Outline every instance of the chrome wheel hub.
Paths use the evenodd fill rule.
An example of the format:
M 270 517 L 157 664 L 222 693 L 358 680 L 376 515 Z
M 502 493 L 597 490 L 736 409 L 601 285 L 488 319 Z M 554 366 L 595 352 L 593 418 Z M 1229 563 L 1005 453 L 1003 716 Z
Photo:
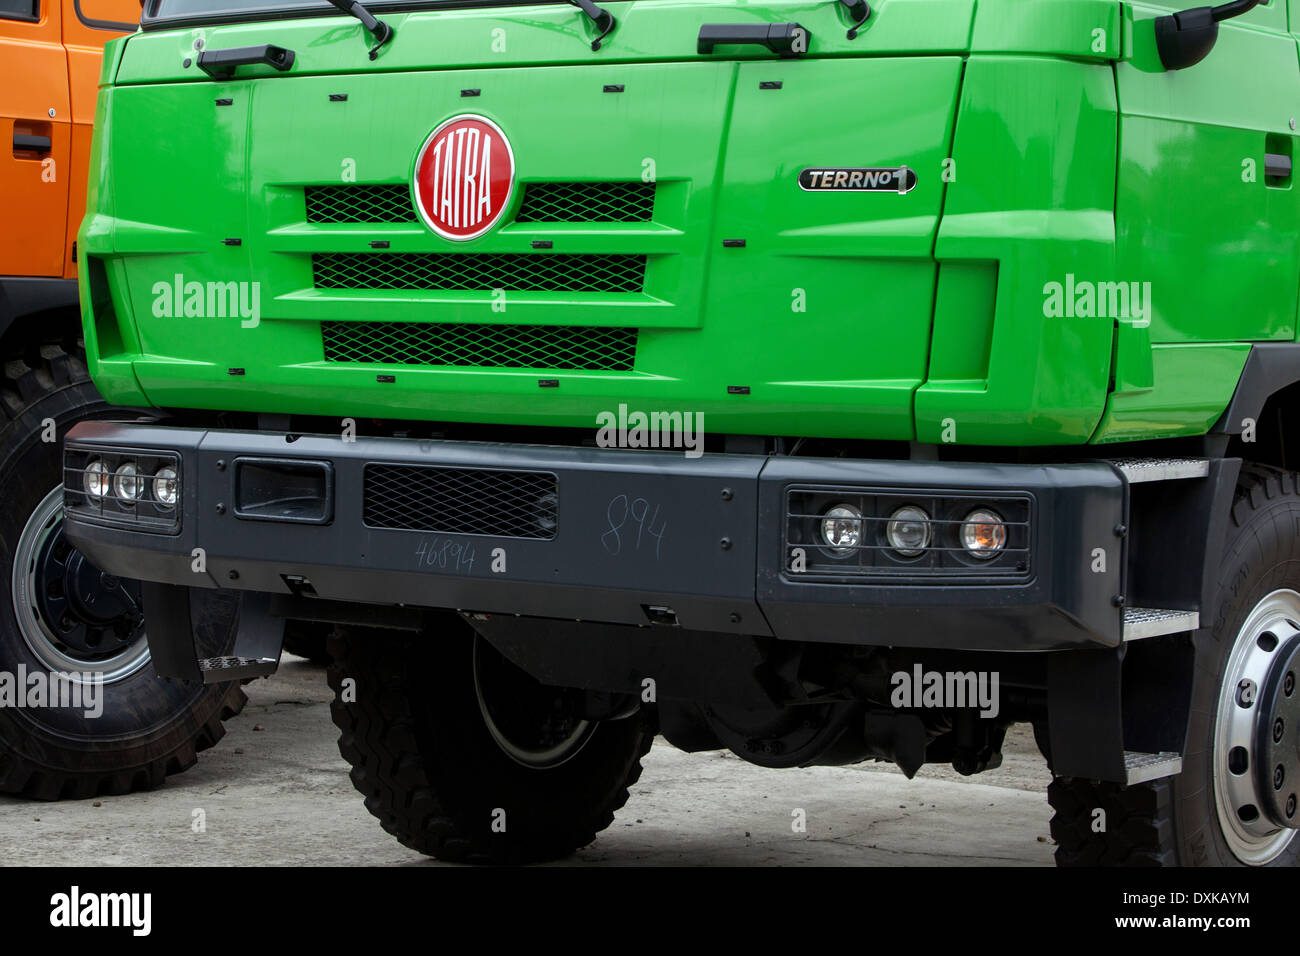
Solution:
M 1230 653 L 1217 706 L 1213 759 L 1215 804 L 1221 831 L 1234 855 L 1245 864 L 1263 865 L 1277 858 L 1291 843 L 1300 824 L 1296 801 L 1300 790 L 1300 699 L 1296 686 L 1297 670 L 1300 665 L 1300 594 L 1289 589 L 1274 591 L 1261 601 L 1243 623 Z

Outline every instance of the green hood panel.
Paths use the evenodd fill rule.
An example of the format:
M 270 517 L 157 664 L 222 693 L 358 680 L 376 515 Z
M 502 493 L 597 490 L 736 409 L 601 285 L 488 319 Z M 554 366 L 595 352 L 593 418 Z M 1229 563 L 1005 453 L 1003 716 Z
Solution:
M 123 43 L 112 86 L 101 91 L 91 212 L 82 229 L 82 253 L 103 260 L 103 288 L 88 300 L 86 335 L 92 374 L 110 400 L 172 407 L 591 427 L 597 413 L 618 408 L 707 412 L 711 431 L 946 442 L 947 421 L 962 419 L 958 442 L 1086 442 L 1104 410 L 1112 342 L 1102 326 L 1063 334 L 1044 319 L 1038 280 L 1114 256 L 1114 60 L 1120 56 L 1119 4 L 1102 0 L 1047 0 L 1030 15 L 1014 0 L 880 0 L 855 40 L 844 3 L 610 2 L 619 26 L 596 52 L 588 20 L 571 4 L 387 13 L 397 37 L 370 62 L 359 23 L 334 15 L 144 31 Z M 478 239 L 443 239 L 415 215 L 410 186 L 419 148 L 440 124 L 463 113 L 483 117 L 509 138 L 516 178 L 501 219 Z M 809 33 L 808 55 L 784 60 L 757 46 L 727 46 L 701 56 L 694 45 L 701 24 L 799 22 Z M 198 53 L 266 43 L 295 51 L 290 70 L 241 65 L 233 78 L 212 79 L 197 68 Z M 807 188 L 806 169 L 907 168 L 910 191 Z M 1071 347 L 1035 369 L 1031 353 L 1060 339 Z M 1043 104 L 1078 100 L 1079 115 L 1056 117 Z M 567 206 L 564 214 L 537 213 L 538 195 Z M 1012 279 L 1033 275 L 1036 284 L 1013 296 Z
M 911 393 L 924 380 L 935 278 L 932 254 L 962 61 L 956 56 L 850 60 L 654 63 L 281 78 L 123 87 L 113 93 L 113 236 L 144 354 L 132 363 L 140 387 L 155 405 L 492 421 L 521 420 L 585 426 L 618 402 L 708 412 L 712 428 L 739 431 L 806 430 L 812 415 L 825 435 L 912 438 Z M 323 352 L 322 331 L 379 322 L 430 323 L 517 327 L 638 329 L 632 368 L 456 367 L 348 362 Z M 443 240 L 410 214 L 409 185 L 418 150 L 433 129 L 449 117 L 472 112 L 496 123 L 512 143 L 517 183 L 499 224 L 478 240 Z M 404 257 L 449 254 L 471 263 L 531 255 L 530 264 L 579 256 L 599 273 L 609 257 L 644 261 L 644 282 L 581 290 L 368 288 Z M 531 185 L 642 183 L 653 179 L 653 215 L 645 222 L 516 222 Z M 307 222 L 307 190 L 325 186 L 346 192 L 380 187 L 406 204 L 408 222 Z M 912 191 L 807 191 L 797 182 L 804 167 L 905 166 L 917 172 Z M 322 283 L 314 270 L 345 255 L 349 276 Z M 244 296 L 241 314 L 224 295 L 233 281 Z M 151 142 L 148 162 L 122 143 Z M 538 378 L 559 375 L 560 388 L 539 392 Z

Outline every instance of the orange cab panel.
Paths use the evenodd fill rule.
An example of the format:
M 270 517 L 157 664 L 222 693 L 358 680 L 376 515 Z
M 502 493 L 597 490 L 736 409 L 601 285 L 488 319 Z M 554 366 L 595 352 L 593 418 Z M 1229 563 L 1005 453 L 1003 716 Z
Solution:
M 0 222 L 0 276 L 75 277 L 75 258 L 71 250 L 84 210 L 90 139 L 103 46 L 110 38 L 135 30 L 140 11 L 138 0 L 0 0 Z
M 61 10 L 53 0 L 0 0 L 0 209 L 4 223 L 0 233 L 0 275 L 63 276 L 67 230 L 69 185 L 76 175 L 71 162 L 70 133 L 70 105 L 66 56 L 61 37 Z
M 109 39 L 135 30 L 141 13 L 140 0 L 63 0 L 62 31 L 68 70 L 72 131 L 71 142 L 73 174 L 69 190 L 69 214 L 66 218 L 65 251 L 62 274 L 68 277 L 76 276 L 75 256 L 71 252 L 84 212 L 88 161 L 103 46 Z

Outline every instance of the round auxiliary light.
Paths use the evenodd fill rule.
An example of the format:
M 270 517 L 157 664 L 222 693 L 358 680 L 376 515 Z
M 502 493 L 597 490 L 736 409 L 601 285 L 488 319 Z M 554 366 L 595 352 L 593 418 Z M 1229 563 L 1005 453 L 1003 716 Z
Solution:
M 142 495 L 144 483 L 135 464 L 131 462 L 126 462 L 118 467 L 114 474 L 113 487 L 115 497 L 125 504 L 131 504 Z
M 929 515 L 918 506 L 908 505 L 899 508 L 891 515 L 886 527 L 886 537 L 890 545 L 899 555 L 910 558 L 919 556 L 930 546 L 932 533 Z
M 110 474 L 104 463 L 97 458 L 88 463 L 83 472 L 83 486 L 86 493 L 92 499 L 101 500 L 108 494 L 110 483 Z
M 159 506 L 166 508 L 174 507 L 177 501 L 178 487 L 177 472 L 172 466 L 164 466 L 155 472 L 153 480 L 153 496 Z
M 849 504 L 839 504 L 828 509 L 822 518 L 820 528 L 823 541 L 833 554 L 843 556 L 852 554 L 862 542 L 862 515 L 859 510 Z
M 969 555 L 981 560 L 986 560 L 996 557 L 1005 547 L 1007 536 L 1006 526 L 1001 517 L 989 509 L 977 509 L 967 515 L 960 529 L 961 543 Z

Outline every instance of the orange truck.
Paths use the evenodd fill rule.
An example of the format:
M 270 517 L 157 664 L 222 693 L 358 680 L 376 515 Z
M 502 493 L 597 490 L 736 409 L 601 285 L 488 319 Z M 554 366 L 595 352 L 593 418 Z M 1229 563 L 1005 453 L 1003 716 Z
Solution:
M 20 317 L 13 311 L 20 307 L 42 311 L 77 301 L 75 284 L 58 281 L 76 279 L 75 238 L 85 207 L 88 160 L 103 46 L 110 38 L 135 31 L 141 11 L 137 0 L 0 0 L 0 119 L 4 148 L 0 163 L 0 205 L 7 227 L 0 231 L 0 323 L 7 326 Z
M 0 791 L 44 799 L 77 798 L 151 787 L 195 762 L 195 754 L 221 737 L 223 719 L 238 711 L 245 699 L 238 686 L 186 687 L 158 681 L 151 664 L 137 583 L 104 573 L 67 542 L 62 529 L 61 438 L 76 421 L 122 413 L 106 404 L 88 379 L 81 336 L 75 238 L 85 209 L 92 128 L 105 42 L 137 29 L 140 0 L 0 0 L 0 586 Z M 220 655 L 234 640 L 235 608 L 223 600 L 202 609 L 198 640 Z

